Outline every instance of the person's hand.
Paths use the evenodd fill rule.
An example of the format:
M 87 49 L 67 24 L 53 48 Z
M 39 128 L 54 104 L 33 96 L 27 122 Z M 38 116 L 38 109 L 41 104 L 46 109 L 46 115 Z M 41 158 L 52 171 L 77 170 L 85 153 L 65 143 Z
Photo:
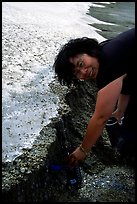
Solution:
M 111 116 L 116 118 L 119 124 L 121 125 L 123 120 L 124 116 L 123 112 L 120 112 L 117 108 L 112 114 Z
M 81 162 L 85 159 L 87 155 L 83 152 L 81 151 L 80 147 L 77 147 L 66 159 L 67 162 L 70 167 L 72 168 L 77 165 L 78 165 L 79 162 Z

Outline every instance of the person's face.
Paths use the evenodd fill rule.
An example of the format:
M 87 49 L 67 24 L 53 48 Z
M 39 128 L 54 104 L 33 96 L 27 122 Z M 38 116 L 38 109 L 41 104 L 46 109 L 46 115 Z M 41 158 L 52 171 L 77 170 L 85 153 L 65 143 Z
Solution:
M 69 59 L 71 63 L 75 66 L 74 71 L 74 75 L 77 79 L 82 80 L 92 79 L 96 79 L 98 73 L 99 65 L 98 59 L 96 57 L 92 57 L 87 54 L 79 54 L 74 57 L 72 57 Z

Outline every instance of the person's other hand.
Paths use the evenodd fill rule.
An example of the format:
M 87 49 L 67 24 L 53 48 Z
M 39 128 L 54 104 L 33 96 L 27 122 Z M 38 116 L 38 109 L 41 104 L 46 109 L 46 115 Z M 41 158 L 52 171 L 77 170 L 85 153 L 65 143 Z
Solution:
M 117 110 L 113 112 L 111 116 L 116 118 L 119 124 L 121 125 L 123 121 L 124 115 L 125 114 L 121 113 L 117 108 Z

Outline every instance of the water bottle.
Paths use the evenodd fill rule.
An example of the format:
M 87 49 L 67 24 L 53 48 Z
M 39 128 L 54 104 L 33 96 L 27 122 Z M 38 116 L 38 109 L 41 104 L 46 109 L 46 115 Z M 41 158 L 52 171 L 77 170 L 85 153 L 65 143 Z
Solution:
M 66 157 L 71 154 L 71 153 L 74 149 L 69 139 L 70 137 L 69 133 L 65 125 L 63 120 L 60 120 L 56 125 L 57 132 L 58 146 L 60 147 L 61 153 L 63 155 L 61 155 L 64 159 L 63 163 L 60 165 L 52 165 L 52 170 L 55 171 L 60 171 L 61 169 L 65 170 L 66 180 L 67 187 L 71 188 L 75 187 L 76 188 L 80 188 L 82 181 L 82 177 L 81 173 L 80 166 L 78 165 L 73 168 L 70 168 L 66 161 Z
M 72 168 L 70 168 L 70 167 L 66 161 L 65 160 L 68 155 L 70 155 L 70 153 L 75 149 L 71 147 L 69 143 L 67 144 L 66 142 L 66 144 L 62 146 L 62 152 L 64 156 L 64 168 L 66 176 L 66 182 L 67 180 L 66 184 L 68 188 L 80 188 L 82 181 L 82 177 L 81 173 L 80 166 L 78 165 Z
M 79 166 L 76 166 L 72 169 L 69 168 L 71 167 L 66 167 L 66 173 L 67 183 L 67 187 L 80 188 L 81 186 L 82 178 L 80 168 Z

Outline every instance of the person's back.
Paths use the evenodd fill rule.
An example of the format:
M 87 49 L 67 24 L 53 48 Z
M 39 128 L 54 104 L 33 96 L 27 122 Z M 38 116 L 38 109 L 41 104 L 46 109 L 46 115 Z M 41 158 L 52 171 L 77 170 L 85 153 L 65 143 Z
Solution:
M 134 70 L 135 64 L 135 29 L 133 28 L 131 29 L 129 29 L 129 30 L 119 34 L 119 35 L 112 39 L 110 39 L 101 43 L 100 42 L 101 50 L 101 55 L 99 72 L 97 78 L 97 85 L 100 90 L 102 88 L 106 85 L 117 78 L 123 74 L 128 73 L 128 75 L 132 78 L 129 83 L 132 84 L 133 82 L 133 80 L 132 80 L 135 76 L 135 68 Z

